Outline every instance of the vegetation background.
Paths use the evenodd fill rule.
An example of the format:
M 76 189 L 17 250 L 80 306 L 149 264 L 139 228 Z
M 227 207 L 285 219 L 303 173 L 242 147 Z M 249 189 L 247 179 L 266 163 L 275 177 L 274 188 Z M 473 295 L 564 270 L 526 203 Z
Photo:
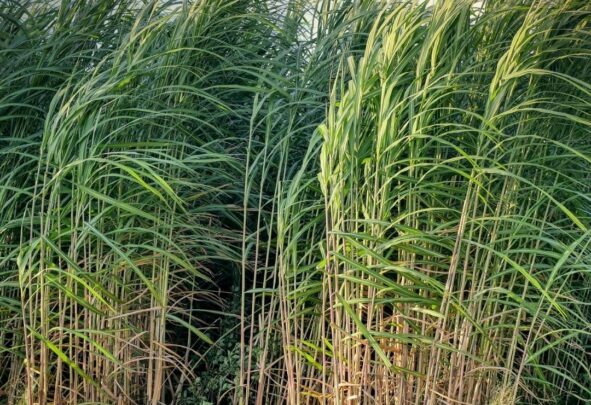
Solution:
M 495 404 L 587 404 L 591 399 L 591 5 L 587 0 L 439 0 L 433 2 L 385 0 L 225 0 L 173 1 L 107 0 L 0 0 L 0 404 Z

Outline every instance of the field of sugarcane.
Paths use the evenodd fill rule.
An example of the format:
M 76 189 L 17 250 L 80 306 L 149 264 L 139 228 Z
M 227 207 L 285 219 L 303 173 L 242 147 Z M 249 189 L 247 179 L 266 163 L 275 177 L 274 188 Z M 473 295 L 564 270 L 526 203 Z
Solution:
M 506 405 L 529 404 L 583 405 L 591 403 L 591 2 L 581 0 L 0 0 L 0 405 L 116 404 L 235 405 Z

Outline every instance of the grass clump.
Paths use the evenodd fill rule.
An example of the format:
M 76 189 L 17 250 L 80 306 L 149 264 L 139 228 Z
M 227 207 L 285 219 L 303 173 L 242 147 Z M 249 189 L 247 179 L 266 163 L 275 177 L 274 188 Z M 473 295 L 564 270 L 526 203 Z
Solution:
M 591 9 L 586 1 L 450 1 L 217 0 L 145 3 L 129 0 L 46 2 L 8 0 L 0 8 L 0 403 L 95 403 L 380 404 L 585 403 L 591 400 L 590 282 L 591 254 Z

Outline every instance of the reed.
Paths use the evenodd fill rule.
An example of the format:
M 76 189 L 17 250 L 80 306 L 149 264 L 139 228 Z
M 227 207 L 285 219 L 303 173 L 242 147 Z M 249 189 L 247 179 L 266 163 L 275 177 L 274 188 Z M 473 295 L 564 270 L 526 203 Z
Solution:
M 509 404 L 532 403 L 581 404 L 591 401 L 591 277 L 591 8 L 585 0 L 542 1 L 442 0 L 431 2 L 348 0 L 230 0 L 183 1 L 85 0 L 57 2 L 9 0 L 0 3 L 0 404 L 59 404 Z

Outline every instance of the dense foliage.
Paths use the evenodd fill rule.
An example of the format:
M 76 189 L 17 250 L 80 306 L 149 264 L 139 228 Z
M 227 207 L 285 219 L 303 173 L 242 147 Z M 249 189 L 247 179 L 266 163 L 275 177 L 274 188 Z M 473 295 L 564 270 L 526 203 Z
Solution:
M 496 404 L 582 404 L 591 402 L 591 4 L 586 0 L 204 0 L 186 1 L 92 0 L 0 0 L 0 404 Z

